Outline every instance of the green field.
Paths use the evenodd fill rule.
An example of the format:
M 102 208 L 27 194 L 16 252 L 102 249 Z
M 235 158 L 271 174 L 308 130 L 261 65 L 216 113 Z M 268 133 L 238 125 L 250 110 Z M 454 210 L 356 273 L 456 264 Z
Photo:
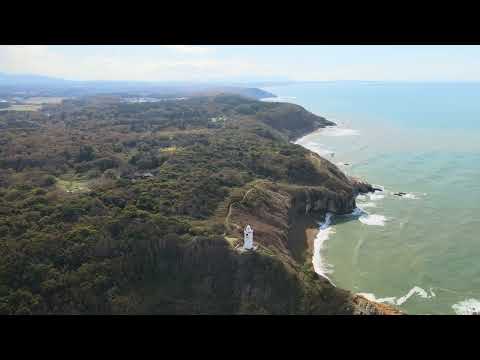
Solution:
M 0 108 L 0 111 L 37 111 L 41 109 L 41 105 L 37 104 L 14 104 L 7 108 Z
M 65 99 L 67 98 L 63 97 L 32 97 L 25 100 L 25 103 L 30 104 L 59 104 Z

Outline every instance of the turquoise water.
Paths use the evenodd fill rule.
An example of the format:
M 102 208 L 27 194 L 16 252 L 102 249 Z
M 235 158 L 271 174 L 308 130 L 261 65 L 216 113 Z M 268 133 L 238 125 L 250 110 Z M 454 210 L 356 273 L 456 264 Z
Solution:
M 378 196 L 357 199 L 357 206 L 365 211 L 360 216 L 334 217 L 321 250 L 321 257 L 329 277 L 336 285 L 384 302 L 394 304 L 411 314 L 462 314 L 480 310 L 480 83 L 344 83 L 299 84 L 265 88 L 285 101 L 296 103 L 339 124 L 337 129 L 321 130 L 302 138 L 299 143 L 329 159 L 350 175 L 362 177 L 371 183 L 383 186 L 385 190 Z M 392 194 L 399 191 L 407 193 L 407 197 L 399 197 Z

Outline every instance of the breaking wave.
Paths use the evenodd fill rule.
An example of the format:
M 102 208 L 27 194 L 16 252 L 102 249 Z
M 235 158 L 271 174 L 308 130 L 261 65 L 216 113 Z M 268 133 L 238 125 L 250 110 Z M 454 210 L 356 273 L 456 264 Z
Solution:
M 375 206 L 377 205 L 373 202 L 367 202 L 365 203 L 361 203 L 361 208 L 377 207 Z
M 358 207 L 357 207 L 352 211 L 353 212 L 347 215 L 348 216 L 353 216 L 355 217 L 360 216 L 366 213 L 362 208 Z
M 320 144 L 316 142 L 309 142 L 303 145 L 303 146 L 320 155 L 320 156 L 327 157 L 327 156 L 332 157 L 334 156 L 335 152 L 327 148 L 322 144 Z
M 406 302 L 409 298 L 416 294 L 423 298 L 427 299 L 436 296 L 430 288 L 430 295 L 423 289 L 417 286 L 415 286 L 404 296 L 399 298 L 396 302 L 396 305 L 401 305 Z
M 333 214 L 327 212 L 324 222 L 319 223 L 319 230 L 314 240 L 313 259 L 312 260 L 314 269 L 317 274 L 321 275 L 326 278 L 331 282 L 327 275 L 328 274 L 333 272 L 332 267 L 330 264 L 324 262 L 321 256 L 321 251 L 325 242 L 335 231 L 331 226 L 331 221 Z
M 336 137 L 343 136 L 355 136 L 361 134 L 358 130 L 346 128 L 343 128 L 335 126 L 330 126 L 323 129 L 322 130 L 321 134 L 325 136 L 332 136 Z
M 294 96 L 278 96 L 276 97 L 272 97 L 262 98 L 261 101 L 268 102 L 289 102 L 292 100 L 294 100 L 298 98 Z
M 480 301 L 472 298 L 470 298 L 452 305 L 452 309 L 454 310 L 457 315 L 476 315 L 480 314 Z
M 421 298 L 428 299 L 432 298 L 436 296 L 432 289 L 429 289 L 429 292 L 418 286 L 414 286 L 407 294 L 399 298 L 395 297 L 376 298 L 376 296 L 372 293 L 357 293 L 371 301 L 382 303 L 386 303 L 399 306 L 405 303 L 409 299 L 413 296 L 416 295 L 420 296 Z M 478 308 L 480 312 L 480 302 L 477 301 Z M 469 300 L 474 300 L 473 298 Z
M 370 193 L 368 195 L 371 201 L 372 200 L 379 200 L 384 198 L 385 196 L 384 194 Z
M 359 217 L 359 221 L 367 225 L 378 226 L 384 226 L 387 219 L 385 216 L 376 214 L 364 214 Z
M 359 200 L 367 200 L 367 196 L 363 194 L 359 194 L 361 195 L 357 195 L 356 199 Z

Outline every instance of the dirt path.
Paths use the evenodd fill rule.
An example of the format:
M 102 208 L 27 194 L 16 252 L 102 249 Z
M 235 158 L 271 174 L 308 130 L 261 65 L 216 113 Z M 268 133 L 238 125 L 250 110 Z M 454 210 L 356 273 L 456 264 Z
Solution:
M 229 205 L 227 215 L 226 215 L 224 224 L 227 231 L 230 231 L 230 221 L 232 206 L 235 204 L 243 202 L 246 198 L 250 192 L 256 189 L 255 185 L 253 185 L 253 187 L 246 192 L 243 197 L 240 201 L 233 202 Z M 234 224 L 232 224 L 238 228 L 242 228 L 238 225 Z

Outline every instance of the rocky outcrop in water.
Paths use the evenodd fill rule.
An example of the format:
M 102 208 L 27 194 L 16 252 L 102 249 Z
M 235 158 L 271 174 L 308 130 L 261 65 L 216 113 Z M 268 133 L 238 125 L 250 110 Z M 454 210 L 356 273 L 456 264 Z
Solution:
M 370 184 L 363 180 L 356 177 L 350 177 L 350 180 L 352 184 L 354 191 L 355 195 L 357 195 L 363 193 L 373 192 L 376 190 L 380 190 L 382 189 L 377 189 L 375 188 Z

